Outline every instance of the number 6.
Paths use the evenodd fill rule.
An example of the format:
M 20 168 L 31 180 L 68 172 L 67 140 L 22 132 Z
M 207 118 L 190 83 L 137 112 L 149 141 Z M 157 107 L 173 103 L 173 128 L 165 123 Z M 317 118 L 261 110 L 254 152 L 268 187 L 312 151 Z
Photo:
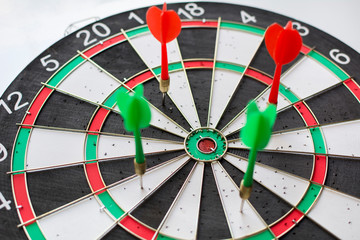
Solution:
M 344 65 L 349 63 L 350 61 L 350 57 L 347 55 L 343 53 L 342 52 L 341 54 L 339 49 L 332 49 L 329 53 L 332 59 L 334 59 L 337 63 L 342 64 Z

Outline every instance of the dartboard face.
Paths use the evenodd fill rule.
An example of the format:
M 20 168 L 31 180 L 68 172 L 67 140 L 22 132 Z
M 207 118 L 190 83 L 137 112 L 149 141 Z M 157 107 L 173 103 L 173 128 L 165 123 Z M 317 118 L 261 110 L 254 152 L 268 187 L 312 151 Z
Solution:
M 0 239 L 133 239 L 219 239 L 230 238 L 263 239 L 285 238 L 298 239 L 357 239 L 360 232 L 360 189 L 359 185 L 360 155 L 359 53 L 323 32 L 295 19 L 258 9 L 232 4 L 199 2 L 191 3 L 168 4 L 168 8 L 176 11 L 182 19 L 182 30 L 177 39 L 167 44 L 170 76 L 170 88 L 162 106 L 162 95 L 159 90 L 160 58 L 160 45 L 150 32 L 145 22 L 147 8 L 121 13 L 94 23 L 69 35 L 46 50 L 23 70 L 3 95 L 0 102 L 1 120 L 0 171 Z M 269 144 L 257 156 L 252 193 L 240 213 L 239 184 L 246 170 L 249 151 L 238 136 L 246 120 L 246 107 L 249 101 L 254 99 L 262 111 L 266 108 L 275 65 L 264 45 L 264 34 L 267 27 L 276 21 L 284 27 L 290 19 L 302 37 L 303 43 L 299 57 L 283 67 L 277 110 L 277 117 Z M 131 89 L 143 83 L 145 97 L 150 104 L 152 119 L 149 127 L 141 131 L 143 148 L 146 156 L 147 172 L 142 176 L 143 188 L 134 170 L 135 141 L 132 133 L 126 131 L 116 101 L 117 91 Z

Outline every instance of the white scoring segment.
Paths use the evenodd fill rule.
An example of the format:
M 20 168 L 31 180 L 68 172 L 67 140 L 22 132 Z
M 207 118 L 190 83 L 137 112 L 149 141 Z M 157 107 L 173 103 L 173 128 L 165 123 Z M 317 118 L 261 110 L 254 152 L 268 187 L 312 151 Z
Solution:
M 191 126 L 191 127 L 195 129 L 201 127 L 200 123 L 193 97 L 191 90 L 185 71 L 177 71 L 169 74 L 170 78 L 170 84 L 168 94 L 179 110 Z M 132 45 L 144 62 L 149 68 L 153 68 L 161 66 L 161 44 L 152 36 L 149 32 L 148 34 L 138 35 L 130 39 Z M 182 60 L 181 54 L 176 39 L 167 44 L 168 58 L 169 64 L 175 62 L 181 62 Z
M 336 124 L 326 125 L 321 128 L 323 132 L 325 139 L 327 147 L 328 153 L 331 154 L 345 156 L 351 156 L 360 157 L 360 120 L 351 121 Z
M 103 103 L 106 98 L 116 89 L 120 86 L 120 83 L 112 78 L 90 62 L 86 61 L 82 64 L 72 72 L 59 84 L 58 89 L 69 93 L 83 99 L 89 100 L 93 102 L 98 104 Z
M 176 198 L 160 230 L 160 232 L 166 235 L 175 236 L 181 239 L 196 239 L 197 230 L 200 207 L 201 194 L 203 177 L 204 166 L 204 162 L 198 162 L 195 167 L 191 173 L 191 175 L 184 184 L 182 189 Z
M 212 167 L 218 190 L 225 213 L 230 231 L 232 235 L 232 238 L 241 238 L 259 231 L 265 229 L 267 225 L 261 217 L 251 205 L 246 201 L 245 201 L 242 214 L 240 211 L 241 199 L 239 194 L 239 190 L 236 184 L 232 181 L 230 176 L 228 176 L 225 170 L 221 166 L 219 162 L 212 162 Z
M 170 78 L 170 84 L 168 94 L 179 110 L 188 122 L 193 129 L 201 127 L 200 121 L 198 115 L 194 101 L 194 99 L 190 87 L 185 71 L 178 71 L 169 74 Z
M 218 41 L 216 55 L 216 61 L 221 61 L 233 63 L 245 66 L 249 64 L 256 52 L 261 43 L 263 38 L 262 36 L 238 30 L 234 30 L 230 29 L 220 28 L 219 31 Z
M 100 135 L 98 145 L 98 158 L 105 158 L 122 157 L 135 155 L 135 142 L 134 137 L 118 136 Z M 142 138 L 142 143 L 143 149 L 145 154 L 161 152 L 179 150 L 184 149 L 184 144 L 181 142 L 176 142 L 164 140 L 158 140 L 152 139 Z
M 212 88 L 211 105 L 210 103 L 208 126 L 214 128 L 216 127 L 226 107 L 237 87 L 242 77 L 242 73 L 227 70 L 219 69 L 215 69 L 214 78 Z
M 150 105 L 151 117 L 150 125 L 163 130 L 165 131 L 184 138 L 188 136 L 188 132 L 185 130 L 179 125 L 151 104 L 148 105 Z M 120 111 L 117 105 L 115 105 L 114 110 L 115 111 L 120 112 Z
M 113 224 L 113 221 L 106 212 L 101 210 L 101 206 L 93 196 L 80 201 L 61 210 L 38 220 L 41 229 L 47 239 L 94 239 L 94 236 L 98 236 L 102 235 L 105 229 L 109 229 Z
M 360 200 L 356 198 L 331 189 L 326 187 L 325 186 L 319 198 L 316 202 L 314 207 L 310 211 L 307 216 L 336 236 L 340 239 L 352 239 L 354 240 L 359 239 L 360 229 L 359 230 L 360 222 Z M 359 183 L 354 182 L 355 185 Z
M 222 131 L 225 136 L 237 131 L 243 127 L 245 125 L 246 121 L 246 108 L 244 111 L 237 116 L 226 126 L 224 128 Z M 259 109 L 259 110 L 264 111 L 268 105 L 268 100 L 270 93 L 270 88 L 263 92 L 256 98 L 256 102 Z M 279 92 L 278 99 L 277 110 L 281 109 L 291 104 L 291 102 L 280 93 Z
M 291 152 L 314 153 L 314 145 L 310 131 L 307 129 L 303 129 L 301 130 L 291 131 L 287 132 L 277 133 L 272 135 L 268 144 L 264 150 L 270 150 L 286 152 Z M 230 142 L 229 145 L 230 148 L 240 148 L 245 149 L 249 148 L 240 140 Z
M 131 38 L 130 42 L 139 55 L 145 63 L 149 68 L 153 68 L 157 67 L 161 65 L 161 45 L 159 41 L 154 38 L 152 34 L 149 31 L 147 34 L 137 35 Z M 178 46 L 177 41 L 173 40 L 167 44 L 168 62 L 170 63 L 177 62 L 181 62 L 181 57 Z
M 331 71 L 320 63 L 309 56 L 305 56 L 303 59 L 293 66 L 281 76 L 281 83 L 301 100 L 312 96 L 340 82 L 340 79 Z M 223 133 L 225 136 L 240 129 L 245 123 L 244 113 L 238 116 L 227 126 L 223 129 Z M 259 95 L 256 101 L 260 109 L 264 110 L 267 104 L 270 91 L 269 89 Z M 281 93 L 279 93 L 277 109 L 278 111 L 290 105 L 292 103 L 284 97 Z
M 140 180 L 138 176 L 131 179 L 115 187 L 109 188 L 109 192 L 110 192 L 114 199 L 125 212 L 129 211 L 146 198 L 151 194 L 174 174 L 189 160 L 189 156 L 184 156 L 148 171 L 143 175 L 143 189 L 140 188 Z
M 282 76 L 281 81 L 284 85 L 291 89 L 289 90 L 297 95 L 301 100 L 308 97 L 340 82 L 340 79 L 332 72 L 317 61 L 312 58 L 308 56 L 306 56 Z
M 44 129 L 38 128 L 33 128 L 29 142 L 27 150 L 27 155 L 26 159 L 27 169 L 39 168 L 52 166 L 56 166 L 61 167 L 61 165 L 84 161 L 84 157 L 83 155 L 84 151 L 84 143 L 86 135 L 85 133 Z
M 248 66 L 260 45 L 262 41 L 262 36 L 237 30 L 220 28 L 219 33 L 215 56 L 215 61 L 221 61 L 244 66 Z M 242 73 L 226 71 L 215 67 L 212 85 L 212 95 L 210 101 L 211 104 L 209 108 L 208 125 L 210 127 L 216 127 L 230 100 L 242 78 Z
M 269 88 L 263 92 L 260 96 L 256 98 L 256 102 L 259 109 L 259 110 L 263 111 L 267 108 L 268 104 L 268 101 L 270 93 L 271 88 Z M 288 106 L 292 103 L 291 102 L 279 92 L 278 96 L 277 109 L 278 110 Z
M 301 200 L 309 185 L 309 181 L 303 179 L 279 170 L 260 164 L 256 164 L 254 169 L 254 173 L 253 177 L 255 181 L 259 182 L 263 186 L 264 186 L 277 195 L 295 207 L 300 200 Z M 223 158 L 243 172 L 245 172 L 247 168 L 248 162 L 232 155 L 227 154 Z

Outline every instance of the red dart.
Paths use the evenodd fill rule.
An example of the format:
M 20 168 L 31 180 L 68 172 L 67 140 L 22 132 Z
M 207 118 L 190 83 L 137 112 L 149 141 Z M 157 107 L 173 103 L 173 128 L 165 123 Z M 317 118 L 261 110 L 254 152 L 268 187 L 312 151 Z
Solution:
M 181 22 L 180 18 L 174 10 L 168 10 L 165 2 L 162 10 L 155 6 L 149 8 L 147 12 L 146 17 L 147 23 L 151 33 L 161 44 L 161 80 L 169 80 L 168 68 L 167 53 L 166 44 L 176 38 L 179 34 L 181 30 Z
M 273 59 L 276 65 L 274 76 L 269 98 L 269 103 L 277 104 L 278 93 L 279 89 L 281 70 L 282 66 L 289 63 L 295 59 L 299 53 L 302 45 L 302 39 L 298 31 L 292 28 L 292 23 L 290 20 L 284 28 L 277 23 L 275 23 L 268 27 L 265 33 L 265 44 L 268 51 L 270 55 Z

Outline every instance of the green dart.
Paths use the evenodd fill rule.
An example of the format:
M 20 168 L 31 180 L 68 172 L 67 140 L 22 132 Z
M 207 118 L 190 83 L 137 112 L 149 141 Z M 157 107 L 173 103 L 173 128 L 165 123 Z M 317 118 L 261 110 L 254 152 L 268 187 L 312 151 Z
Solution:
M 247 120 L 245 126 L 241 130 L 240 137 L 244 144 L 250 148 L 250 150 L 248 162 L 248 166 L 243 179 L 240 185 L 240 196 L 242 199 L 240 210 L 242 212 L 244 201 L 249 198 L 252 190 L 254 168 L 256 159 L 257 151 L 264 149 L 268 143 L 272 132 L 272 128 L 274 124 L 276 117 L 276 104 L 269 104 L 265 111 L 261 112 L 254 101 L 249 103 L 247 111 Z
M 142 189 L 143 187 L 142 180 L 142 176 L 145 172 L 146 168 L 146 163 L 144 154 L 142 146 L 141 138 L 140 129 L 148 127 L 151 119 L 151 113 L 150 108 L 148 103 L 145 99 L 143 95 L 144 90 L 142 85 L 138 85 L 133 92 L 120 91 L 117 96 L 117 104 L 120 110 L 122 116 L 124 120 L 124 126 L 127 131 L 134 133 L 136 152 L 134 162 L 135 170 L 136 174 L 140 176 L 140 183 Z

